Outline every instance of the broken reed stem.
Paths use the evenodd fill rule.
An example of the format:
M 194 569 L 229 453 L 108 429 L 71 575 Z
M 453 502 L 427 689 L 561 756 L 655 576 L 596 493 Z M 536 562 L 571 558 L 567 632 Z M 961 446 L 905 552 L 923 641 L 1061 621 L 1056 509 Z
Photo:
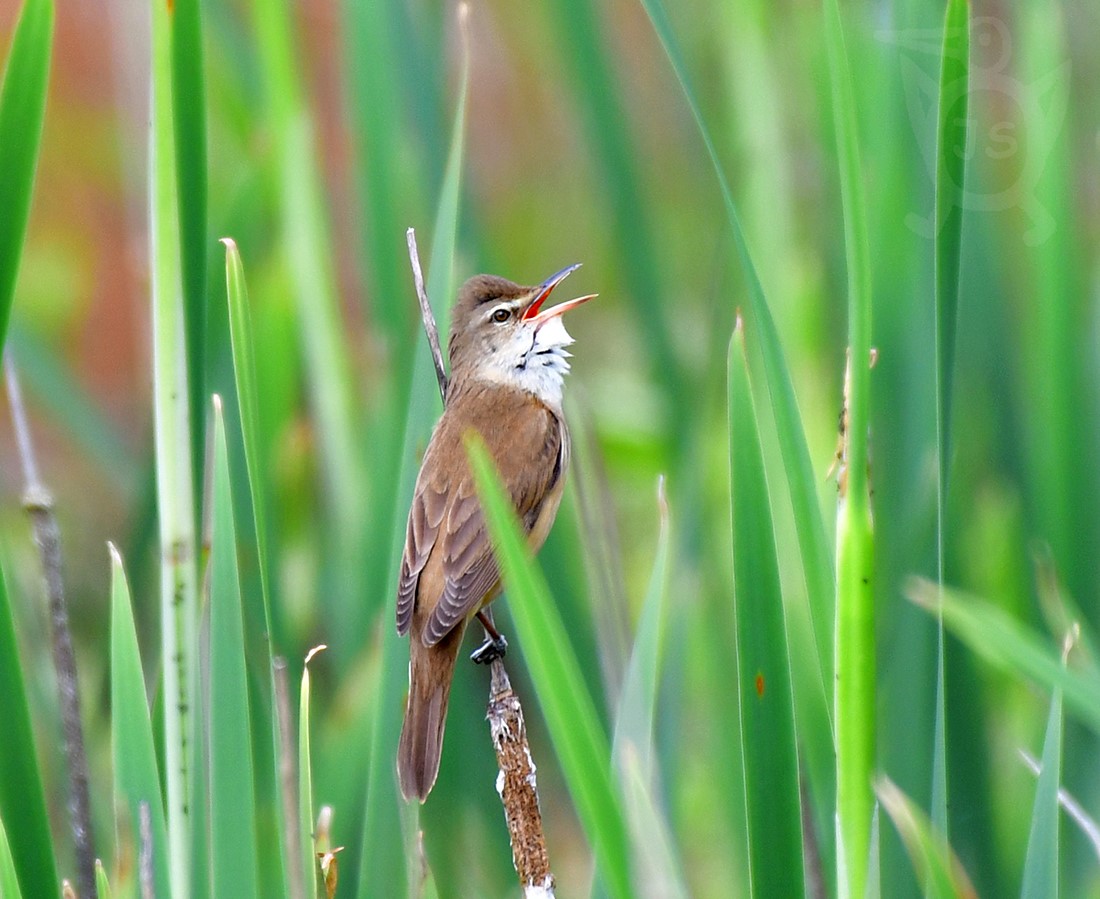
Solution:
M 31 520 L 35 540 L 40 554 L 48 602 L 53 661 L 57 679 L 64 748 L 69 777 L 69 813 L 76 857 L 79 894 L 87 899 L 96 899 L 95 852 L 90 807 L 88 769 L 85 750 L 77 673 L 63 586 L 60 532 L 53 510 L 53 498 L 40 480 L 24 404 L 14 362 L 10 352 L 5 355 L 5 373 L 11 413 L 25 485 L 23 505 Z
M 521 704 L 512 688 L 502 660 L 496 658 L 491 665 L 491 683 L 487 715 L 500 770 L 497 782 L 509 831 L 515 868 L 526 897 L 547 899 L 554 896 L 554 880 L 550 869 L 538 799 L 534 764 L 527 739 Z M 410 227 L 406 232 L 409 255 L 424 328 L 431 350 L 441 396 L 446 403 L 448 380 L 441 350 L 437 326 L 425 291 L 414 229 Z
M 299 822 L 298 778 L 291 721 L 291 709 L 287 676 L 287 664 L 285 658 L 277 657 L 272 661 L 279 743 L 279 755 L 278 766 L 281 785 L 284 826 L 284 849 L 288 863 L 287 882 L 290 899 L 306 899 L 306 879 L 302 864 L 303 852 Z
M 431 351 L 441 396 L 445 404 L 448 384 L 448 378 L 441 349 L 438 330 L 426 292 L 418 252 L 414 228 L 410 227 L 406 233 L 409 256 L 424 327 Z
M 527 738 L 521 704 L 513 690 L 502 661 L 496 658 L 491 664 L 491 682 L 487 716 L 500 770 L 497 781 L 497 790 L 501 798 L 510 835 L 514 865 L 526 897 L 554 897 L 554 885 L 543 831 L 536 780 L 536 773 Z

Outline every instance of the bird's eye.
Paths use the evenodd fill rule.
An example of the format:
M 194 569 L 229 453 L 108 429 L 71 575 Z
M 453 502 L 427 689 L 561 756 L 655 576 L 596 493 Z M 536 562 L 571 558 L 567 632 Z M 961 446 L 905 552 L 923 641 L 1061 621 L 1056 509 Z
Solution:
M 504 307 L 500 307 L 491 313 L 491 320 L 496 323 L 502 323 L 508 320 L 511 316 L 510 310 Z

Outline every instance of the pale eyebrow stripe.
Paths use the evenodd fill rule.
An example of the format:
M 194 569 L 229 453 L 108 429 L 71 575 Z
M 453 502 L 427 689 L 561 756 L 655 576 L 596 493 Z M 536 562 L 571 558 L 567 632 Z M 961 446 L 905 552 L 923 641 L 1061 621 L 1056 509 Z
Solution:
M 520 298 L 516 299 L 497 303 L 490 312 L 490 314 L 494 313 L 497 309 L 503 308 L 513 310 L 518 309 L 521 304 Z M 499 297 L 495 297 L 494 300 L 499 300 Z M 485 300 L 484 302 L 489 302 L 489 300 Z

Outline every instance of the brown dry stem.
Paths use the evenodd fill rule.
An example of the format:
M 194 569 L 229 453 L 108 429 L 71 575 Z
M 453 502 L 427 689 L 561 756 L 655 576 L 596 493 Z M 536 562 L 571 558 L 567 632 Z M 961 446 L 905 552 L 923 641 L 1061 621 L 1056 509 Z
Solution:
M 513 690 L 502 661 L 496 658 L 491 665 L 491 683 L 487 715 L 499 766 L 497 790 L 501 798 L 510 835 L 514 865 L 526 896 L 554 896 L 554 885 L 543 830 L 537 790 L 536 771 L 528 743 L 521 704 Z
M 9 351 L 4 360 L 11 414 L 25 483 L 23 505 L 31 521 L 35 541 L 40 553 L 48 606 L 53 660 L 57 681 L 64 750 L 69 776 L 69 812 L 77 865 L 77 880 L 80 895 L 94 899 L 97 895 L 95 876 L 95 849 L 90 807 L 89 778 L 82 723 L 77 671 L 62 577 L 61 537 L 51 495 L 40 479 L 26 412 L 14 362 Z

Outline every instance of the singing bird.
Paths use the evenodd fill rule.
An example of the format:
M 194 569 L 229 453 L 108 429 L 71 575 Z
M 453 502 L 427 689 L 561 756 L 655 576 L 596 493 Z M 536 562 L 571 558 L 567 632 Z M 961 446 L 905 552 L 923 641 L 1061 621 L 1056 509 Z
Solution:
M 533 287 L 521 286 L 499 276 L 479 274 L 462 285 L 454 308 L 448 349 L 451 372 L 441 416 L 430 439 L 415 486 L 397 590 L 396 620 L 399 635 L 410 634 L 409 693 L 396 764 L 404 798 L 426 800 L 438 774 L 450 690 L 458 653 L 467 625 L 476 616 L 486 629 L 487 640 L 472 656 L 483 663 L 503 653 L 506 645 L 484 607 L 500 592 L 500 578 L 466 453 L 466 434 L 477 431 L 496 465 L 533 550 L 540 549 L 556 516 L 569 457 L 569 437 L 562 411 L 563 376 L 569 369 L 567 346 L 573 343 L 560 316 L 596 295 L 583 296 L 544 310 L 543 304 L 555 287 L 579 266 L 574 264 Z

